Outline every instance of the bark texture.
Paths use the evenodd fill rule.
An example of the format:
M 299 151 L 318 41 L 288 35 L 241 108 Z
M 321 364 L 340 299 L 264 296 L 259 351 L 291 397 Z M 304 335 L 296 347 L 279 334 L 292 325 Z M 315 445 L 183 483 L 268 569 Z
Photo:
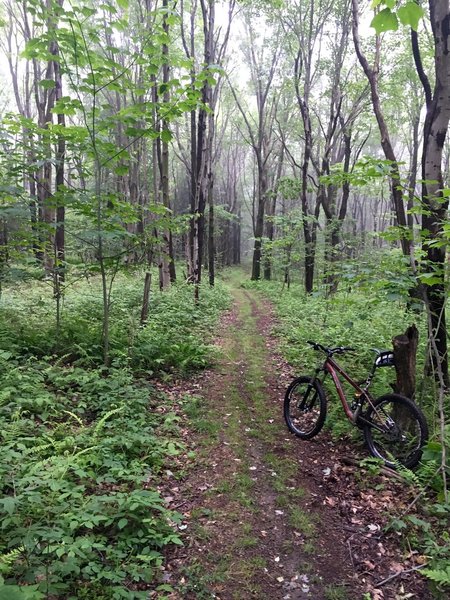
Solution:
M 394 391 L 409 398 L 414 399 L 416 379 L 416 356 L 419 337 L 419 333 L 415 325 L 412 325 L 402 334 L 396 336 L 392 339 L 393 344 L 395 365 L 397 378 L 394 387 Z

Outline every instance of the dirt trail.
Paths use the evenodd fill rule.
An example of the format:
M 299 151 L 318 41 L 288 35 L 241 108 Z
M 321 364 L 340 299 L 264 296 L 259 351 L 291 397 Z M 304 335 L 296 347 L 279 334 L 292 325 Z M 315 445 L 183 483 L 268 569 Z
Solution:
M 388 511 L 396 496 L 395 483 L 380 477 L 382 490 L 375 493 L 371 487 L 378 482 L 363 483 L 357 470 L 342 464 L 339 459 L 342 448 L 333 444 L 325 432 L 311 442 L 302 442 L 289 434 L 282 420 L 282 398 L 291 373 L 277 352 L 276 341 L 271 334 L 274 322 L 270 304 L 252 292 L 237 288 L 234 292 L 234 307 L 222 322 L 218 340 L 222 356 L 216 368 L 201 375 L 194 385 L 203 400 L 191 410 L 192 421 L 197 431 L 191 444 L 197 451 L 197 464 L 172 491 L 177 496 L 178 508 L 186 518 L 185 546 L 168 555 L 163 579 L 177 590 L 170 598 L 238 600 L 251 599 L 295 600 L 309 598 L 315 600 L 430 598 L 422 580 L 411 573 L 397 576 L 395 569 L 407 569 L 395 540 L 380 538 L 381 515 L 378 494 L 384 494 L 384 506 Z M 389 582 L 381 581 L 395 574 Z

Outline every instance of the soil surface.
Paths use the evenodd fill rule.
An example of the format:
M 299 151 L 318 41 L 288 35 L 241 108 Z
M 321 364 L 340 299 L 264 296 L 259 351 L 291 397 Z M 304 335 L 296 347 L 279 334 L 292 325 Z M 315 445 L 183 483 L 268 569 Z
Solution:
M 235 288 L 233 309 L 225 315 L 217 332 L 218 358 L 216 366 L 192 380 L 170 387 L 176 409 L 182 417 L 187 451 L 166 473 L 161 489 L 168 505 L 183 514 L 182 533 L 184 545 L 168 551 L 160 581 L 176 591 L 153 591 L 151 598 L 243 600 L 247 599 L 380 600 L 428 599 L 432 597 L 419 571 L 425 557 L 406 547 L 400 535 L 392 529 L 384 532 L 393 515 L 401 515 L 411 501 L 411 492 L 406 484 L 389 471 L 373 474 L 358 465 L 358 460 L 369 457 L 362 443 L 332 439 L 325 429 L 313 440 L 303 441 L 289 434 L 282 417 L 284 391 L 295 374 L 280 356 L 273 330 L 275 321 L 270 304 L 255 292 Z

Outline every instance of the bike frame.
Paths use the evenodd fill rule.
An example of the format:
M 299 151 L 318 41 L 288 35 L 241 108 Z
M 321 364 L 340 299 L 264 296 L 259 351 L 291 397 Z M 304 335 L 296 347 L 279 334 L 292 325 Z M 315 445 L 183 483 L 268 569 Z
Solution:
M 366 399 L 371 404 L 373 403 L 373 399 L 366 388 L 370 382 L 370 378 L 364 382 L 365 389 L 355 382 L 332 357 L 327 356 L 322 368 L 317 370 L 318 372 L 323 371 L 331 376 L 346 415 L 349 420 L 353 423 L 355 423 L 361 411 L 362 405 L 360 404 L 357 406 L 354 412 L 351 409 L 348 402 L 340 380 L 338 374 L 342 376 L 356 391 L 362 399 Z

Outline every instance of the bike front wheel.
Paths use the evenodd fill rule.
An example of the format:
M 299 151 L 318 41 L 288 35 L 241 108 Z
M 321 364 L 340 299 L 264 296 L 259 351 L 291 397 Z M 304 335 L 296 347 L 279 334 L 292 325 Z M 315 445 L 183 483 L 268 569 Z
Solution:
M 320 382 L 310 377 L 303 376 L 294 379 L 287 389 L 284 400 L 284 417 L 287 425 L 290 431 L 297 436 L 305 440 L 310 439 L 319 433 L 322 428 L 325 421 L 327 406 L 325 392 Z
M 422 453 L 422 449 L 428 438 L 428 429 L 426 420 L 421 410 L 409 399 L 397 394 L 388 394 L 377 399 L 367 411 L 365 417 L 364 436 L 370 452 L 374 457 L 381 458 L 388 467 L 397 468 L 399 463 L 408 468 L 413 468 L 419 463 Z

